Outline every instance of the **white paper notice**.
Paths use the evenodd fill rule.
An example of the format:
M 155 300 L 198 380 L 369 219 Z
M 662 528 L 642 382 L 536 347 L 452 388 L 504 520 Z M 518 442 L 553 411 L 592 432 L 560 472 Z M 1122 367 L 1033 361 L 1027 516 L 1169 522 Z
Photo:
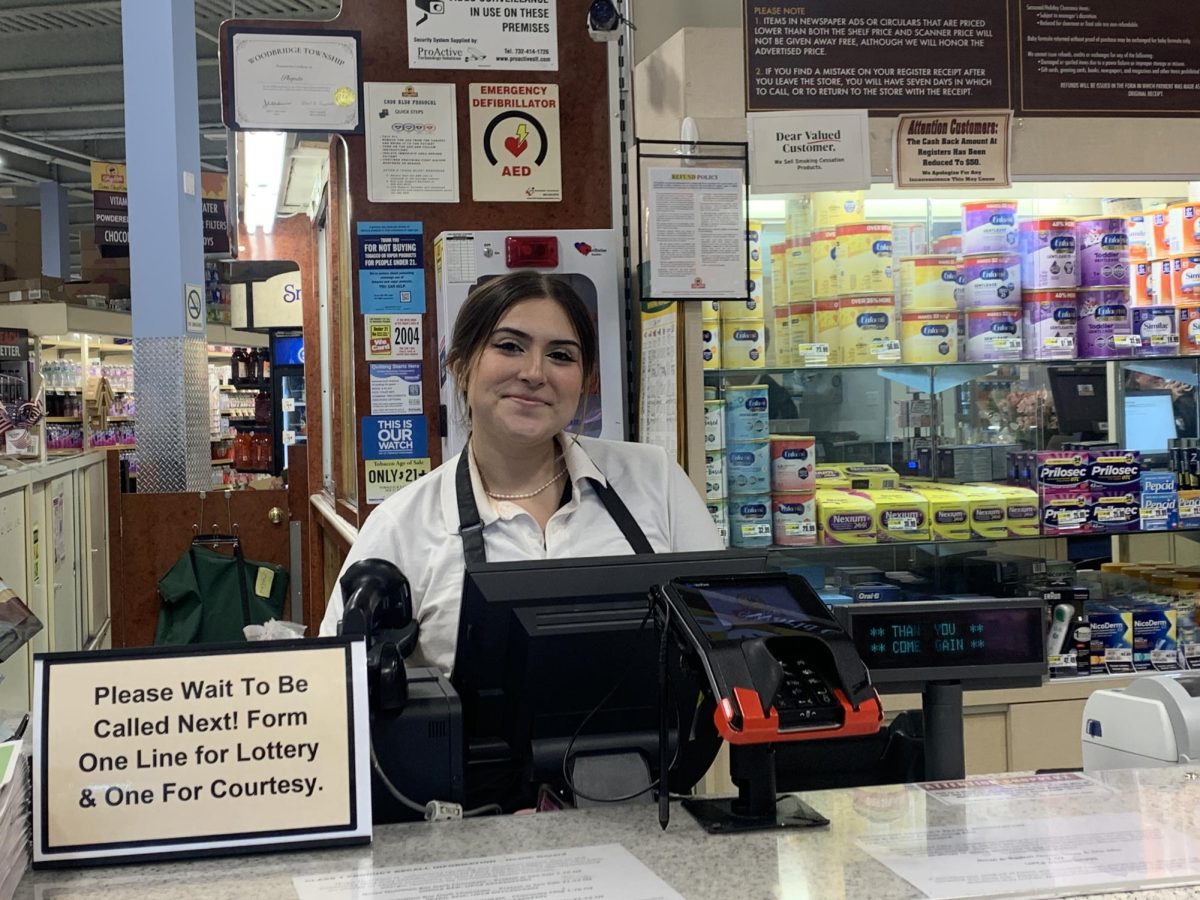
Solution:
M 315 32 L 306 34 L 266 33 L 239 33 L 232 36 L 235 123 L 242 129 L 354 132 L 359 127 L 358 64 L 358 40 L 352 35 L 323 35 Z
M 678 317 L 674 302 L 664 308 L 642 313 L 641 358 L 640 441 L 662 447 L 671 459 L 676 459 L 678 452 L 678 420 L 677 409 L 678 377 L 676 361 Z
M 750 149 L 750 182 L 756 193 L 856 190 L 869 187 L 871 182 L 868 113 L 864 110 L 853 110 L 767 113 L 748 113 L 747 118 Z
M 409 68 L 451 69 L 556 70 L 558 66 L 557 47 L 556 1 L 550 0 L 407 0 L 407 23 Z
M 1057 801 L 1069 799 L 1073 802 L 1089 800 L 1102 803 L 1111 798 L 1115 790 L 1078 772 L 1025 775 L 1001 775 L 985 777 L 970 777 L 964 780 L 922 783 L 917 786 L 946 805 L 962 805 L 1023 799 L 1036 799 Z
M 562 188 L 558 84 L 483 83 L 469 85 L 470 116 L 472 149 L 472 197 L 480 201 L 526 201 L 553 202 L 561 200 Z
M 895 187 L 903 189 L 957 188 L 962 186 L 985 187 L 1009 187 L 1011 183 L 1011 110 L 930 115 L 905 114 L 898 117 L 893 150 Z
M 368 169 L 368 199 L 372 202 L 459 202 L 455 85 L 423 83 L 414 84 L 369 82 L 364 84 Z
M 1026 820 L 1019 824 L 944 826 L 863 837 L 857 842 L 866 852 L 931 898 L 998 896 L 1015 893 L 1025 896 L 1103 885 L 1110 888 L 1126 882 L 1164 882 L 1200 878 L 1200 844 L 1185 835 L 1131 813 Z
M 739 168 L 675 168 L 658 167 L 649 169 L 649 209 L 650 297 L 657 299 L 734 299 L 747 297 L 747 250 L 743 170 Z
M 684 899 L 621 845 L 611 844 L 588 847 L 489 857 L 328 875 L 295 877 L 293 881 L 299 900 L 364 900 L 420 900 L 436 895 L 441 900 L 508 900 L 519 897 L 568 897 L 579 900 L 680 900 Z

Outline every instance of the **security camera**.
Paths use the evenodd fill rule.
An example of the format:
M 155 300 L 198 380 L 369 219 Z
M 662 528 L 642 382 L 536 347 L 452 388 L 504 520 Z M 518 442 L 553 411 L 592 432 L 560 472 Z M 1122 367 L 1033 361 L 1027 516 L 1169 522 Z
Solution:
M 418 26 L 422 24 L 428 19 L 430 15 L 439 15 L 444 13 L 445 9 L 445 4 L 444 0 L 415 0 L 416 6 L 423 14 L 416 24 Z
M 593 0 L 589 7 L 587 15 L 587 27 L 589 36 L 593 41 L 602 42 L 619 40 L 622 34 L 621 25 L 627 24 L 636 31 L 635 26 L 621 14 L 613 0 Z

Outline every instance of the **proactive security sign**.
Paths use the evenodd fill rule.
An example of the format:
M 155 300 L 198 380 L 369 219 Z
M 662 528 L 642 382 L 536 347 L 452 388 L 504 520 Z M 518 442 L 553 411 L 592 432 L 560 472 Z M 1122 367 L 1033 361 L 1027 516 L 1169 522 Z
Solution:
M 362 439 L 363 456 L 365 460 L 410 459 L 428 457 L 428 445 L 425 415 L 407 416 L 363 416 Z

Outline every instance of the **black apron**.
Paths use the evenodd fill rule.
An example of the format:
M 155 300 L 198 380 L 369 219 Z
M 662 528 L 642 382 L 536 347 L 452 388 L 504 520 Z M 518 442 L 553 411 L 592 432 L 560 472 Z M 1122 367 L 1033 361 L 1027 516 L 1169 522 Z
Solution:
M 469 446 L 462 451 L 456 473 L 456 488 L 460 522 L 460 534 L 463 544 L 466 566 L 487 562 L 481 524 L 469 470 Z M 653 554 L 653 548 L 614 488 L 593 478 L 586 478 L 636 554 Z

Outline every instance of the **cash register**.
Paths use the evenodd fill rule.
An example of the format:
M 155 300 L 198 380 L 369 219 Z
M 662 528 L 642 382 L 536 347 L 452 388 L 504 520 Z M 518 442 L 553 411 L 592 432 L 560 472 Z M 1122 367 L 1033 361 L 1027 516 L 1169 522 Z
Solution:
M 1140 677 L 1126 688 L 1097 690 L 1089 697 L 1084 708 L 1082 728 L 1082 753 L 1085 772 L 1116 768 L 1161 767 L 1200 762 L 1200 673 L 1184 673 Z

